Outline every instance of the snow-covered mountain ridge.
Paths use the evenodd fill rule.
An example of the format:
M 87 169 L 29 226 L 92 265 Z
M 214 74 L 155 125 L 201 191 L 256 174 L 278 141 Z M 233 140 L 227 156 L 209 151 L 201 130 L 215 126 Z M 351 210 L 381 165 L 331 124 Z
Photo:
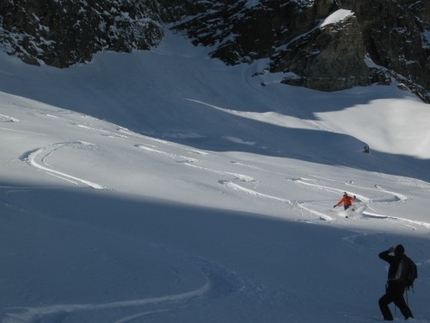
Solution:
M 424 101 L 429 102 L 430 76 L 429 56 L 430 6 L 425 0 L 404 0 L 400 1 L 382 0 L 365 2 L 324 0 L 310 1 L 273 0 L 251 1 L 222 1 L 214 0 L 206 1 L 124 0 L 91 2 L 85 1 L 39 1 L 15 0 L 5 2 L 0 8 L 0 40 L 3 50 L 32 64 L 46 64 L 58 67 L 67 67 L 77 63 L 90 62 L 94 54 L 101 51 L 130 52 L 136 50 L 145 50 L 158 46 L 166 28 L 173 28 L 186 34 L 193 43 L 211 47 L 210 56 L 218 58 L 230 65 L 266 59 L 266 63 L 257 73 L 283 73 L 282 83 L 326 91 L 335 91 L 363 85 L 396 83 L 420 96 Z M 326 24 L 339 10 L 351 12 L 346 18 Z

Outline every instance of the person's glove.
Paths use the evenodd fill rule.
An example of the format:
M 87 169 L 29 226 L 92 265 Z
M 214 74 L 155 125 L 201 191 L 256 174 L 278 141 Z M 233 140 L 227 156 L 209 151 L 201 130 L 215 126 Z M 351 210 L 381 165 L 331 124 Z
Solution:
M 334 208 L 338 205 L 334 205 L 333 208 Z

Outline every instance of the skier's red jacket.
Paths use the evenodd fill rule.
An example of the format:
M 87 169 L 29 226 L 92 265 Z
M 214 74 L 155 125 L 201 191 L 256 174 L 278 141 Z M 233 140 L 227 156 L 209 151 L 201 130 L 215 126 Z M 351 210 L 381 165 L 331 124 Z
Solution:
M 343 203 L 344 203 L 345 206 L 350 206 L 352 203 L 356 198 L 352 196 L 344 195 L 339 201 L 336 205 L 337 206 L 338 206 Z

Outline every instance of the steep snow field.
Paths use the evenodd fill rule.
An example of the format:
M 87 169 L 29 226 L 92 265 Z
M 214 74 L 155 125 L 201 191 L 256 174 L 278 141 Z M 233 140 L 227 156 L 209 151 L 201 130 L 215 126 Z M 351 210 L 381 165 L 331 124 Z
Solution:
M 129 323 L 145 322 L 180 323 L 374 322 L 382 320 L 377 303 L 384 290 L 388 265 L 378 258 L 378 253 L 402 242 L 408 255 L 418 263 L 419 278 L 407 298 L 417 322 L 430 322 L 430 200 L 430 108 L 412 95 L 393 86 L 374 86 L 333 93 L 324 93 L 279 84 L 280 76 L 265 73 L 264 62 L 230 68 L 206 56 L 208 49 L 192 47 L 181 35 L 168 34 L 160 47 L 148 52 L 98 54 L 91 63 L 60 70 L 45 66 L 31 67 L 1 53 L 0 59 L 0 322 Z M 352 213 L 333 206 L 345 191 L 357 196 L 356 207 L 363 211 Z M 370 145 L 370 154 L 362 153 L 364 145 Z M 404 320 L 397 309 L 396 320 Z

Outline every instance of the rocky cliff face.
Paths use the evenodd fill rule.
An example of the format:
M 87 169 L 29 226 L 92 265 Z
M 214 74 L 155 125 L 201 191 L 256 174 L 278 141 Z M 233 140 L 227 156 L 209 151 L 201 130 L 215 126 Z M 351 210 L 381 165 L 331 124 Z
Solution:
M 328 91 L 344 89 L 357 85 L 398 82 L 418 94 L 425 101 L 430 102 L 430 4 L 425 0 L 259 0 L 118 0 L 114 1 L 76 0 L 0 0 L 0 41 L 3 50 L 31 64 L 43 63 L 59 67 L 66 67 L 79 62 L 89 61 L 95 52 L 107 50 L 128 52 L 135 49 L 144 50 L 158 45 L 163 36 L 163 29 L 167 22 L 176 30 L 186 33 L 193 43 L 213 48 L 211 56 L 219 58 L 229 65 L 252 62 L 264 58 L 270 62 L 261 73 L 284 72 L 284 83 Z
M 430 101 L 430 18 L 430 2 L 411 0 L 387 1 L 380 0 L 374 1 L 359 1 L 348 0 L 339 2 L 341 6 L 352 10 L 356 15 L 359 21 L 367 51 L 374 62 L 380 66 L 386 68 L 389 75 L 406 84 L 419 94 L 428 102 Z
M 394 80 L 408 87 L 426 101 L 430 102 L 430 36 L 429 3 L 425 1 L 407 0 L 398 1 L 390 0 L 336 1 L 330 0 L 300 1 L 286 1 L 263 0 L 259 1 L 214 1 L 207 11 L 178 24 L 176 28 L 185 31 L 195 44 L 215 46 L 212 56 L 220 58 L 228 64 L 247 62 L 262 58 L 270 58 L 270 64 L 266 70 L 273 72 L 284 72 L 284 83 L 304 86 L 318 90 L 333 91 L 347 88 L 357 85 L 368 85 L 376 82 L 386 84 Z M 330 19 L 340 10 L 349 10 L 350 14 L 345 14 L 343 20 Z
M 156 1 L 134 1 L 123 0 L 119 1 L 69 0 L 64 1 L 54 0 L 2 0 L 0 6 L 0 14 L 2 27 L 1 34 L 1 42 L 6 51 L 21 58 L 25 62 L 32 64 L 43 63 L 58 67 L 66 67 L 79 62 L 89 61 L 94 53 L 105 50 L 128 52 L 134 49 L 147 49 L 158 44 L 163 35 L 163 28 L 160 24 L 161 19 L 158 15 L 157 5 Z

